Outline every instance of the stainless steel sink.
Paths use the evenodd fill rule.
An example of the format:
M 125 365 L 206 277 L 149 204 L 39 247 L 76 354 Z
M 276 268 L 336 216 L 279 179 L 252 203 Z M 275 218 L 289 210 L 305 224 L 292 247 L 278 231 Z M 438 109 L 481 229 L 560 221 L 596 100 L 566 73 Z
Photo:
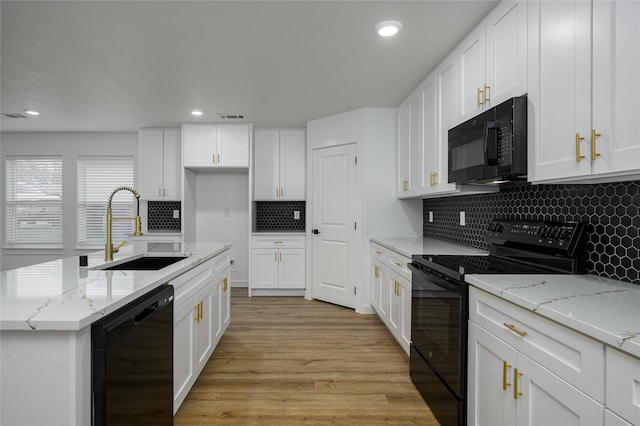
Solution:
M 113 265 L 105 265 L 94 268 L 100 270 L 150 270 L 154 271 L 162 269 L 186 258 L 183 256 L 143 256 L 125 262 Z

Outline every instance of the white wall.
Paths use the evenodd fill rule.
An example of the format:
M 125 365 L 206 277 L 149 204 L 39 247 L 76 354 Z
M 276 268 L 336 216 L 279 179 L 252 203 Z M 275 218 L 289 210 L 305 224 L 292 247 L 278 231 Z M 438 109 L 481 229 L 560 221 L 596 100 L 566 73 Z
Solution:
M 4 133 L 0 134 L 2 144 L 0 190 L 1 234 L 0 243 L 3 247 L 1 253 L 1 262 L 2 270 L 6 270 L 65 257 L 75 256 L 88 250 L 77 250 L 77 186 L 76 165 L 78 156 L 103 155 L 132 155 L 137 165 L 138 139 L 137 133 Z M 5 182 L 5 156 L 12 155 L 62 155 L 63 164 L 63 248 L 57 249 L 8 249 L 4 247 L 5 241 Z
M 195 237 L 198 242 L 216 241 L 221 242 L 231 242 L 230 257 L 235 260 L 237 271 L 231 273 L 231 280 L 234 286 L 248 286 L 249 240 L 249 172 L 219 172 L 217 173 L 198 173 L 195 177 Z

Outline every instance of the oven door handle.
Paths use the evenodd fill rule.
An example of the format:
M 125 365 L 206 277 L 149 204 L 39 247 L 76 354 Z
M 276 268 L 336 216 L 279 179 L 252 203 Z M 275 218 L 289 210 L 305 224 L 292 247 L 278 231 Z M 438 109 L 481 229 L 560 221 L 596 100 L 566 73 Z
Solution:
M 460 285 L 452 284 L 444 278 L 436 275 L 424 269 L 413 262 L 407 264 L 408 268 L 414 273 L 426 277 L 429 282 L 437 286 L 454 293 L 460 293 L 461 291 Z M 464 282 L 461 284 L 466 285 Z

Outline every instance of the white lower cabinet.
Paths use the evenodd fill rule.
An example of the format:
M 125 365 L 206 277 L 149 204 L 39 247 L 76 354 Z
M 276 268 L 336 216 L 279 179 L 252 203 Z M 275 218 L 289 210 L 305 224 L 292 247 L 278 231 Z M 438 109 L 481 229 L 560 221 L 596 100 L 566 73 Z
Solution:
M 277 293 L 277 291 L 285 291 L 292 290 L 299 291 L 305 289 L 305 236 L 282 236 L 253 237 L 251 253 L 251 281 L 250 288 L 253 294 L 268 294 L 259 292 L 265 290 L 274 295 L 287 293 Z
M 224 252 L 170 282 L 175 291 L 174 310 L 174 391 L 173 411 L 175 415 L 200 373 L 208 361 L 230 322 L 230 295 L 228 288 L 230 266 L 228 253 Z
M 389 250 L 375 243 L 371 243 L 371 251 L 372 255 L 371 262 L 372 266 L 371 281 L 371 302 L 374 309 L 401 346 L 408 355 L 411 339 L 411 274 L 406 265 L 411 261 L 409 258 Z
M 606 403 L 608 410 L 612 412 L 608 419 L 612 424 L 625 424 L 622 419 L 630 424 L 640 425 L 640 359 L 634 357 L 608 346 L 606 349 Z M 622 418 L 617 420 L 616 417 Z
M 604 421 L 604 345 L 596 341 L 524 309 L 475 288 L 470 287 L 468 351 L 468 425 L 602 425 Z

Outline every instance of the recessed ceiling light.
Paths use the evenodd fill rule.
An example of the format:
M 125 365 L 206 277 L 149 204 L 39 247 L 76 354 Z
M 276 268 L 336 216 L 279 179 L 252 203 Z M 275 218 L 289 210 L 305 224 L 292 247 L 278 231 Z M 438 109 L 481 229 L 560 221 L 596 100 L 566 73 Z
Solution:
M 397 34 L 403 27 L 401 22 L 397 21 L 383 21 L 375 26 L 375 30 L 380 36 L 387 37 Z
M 202 116 L 203 114 L 203 112 L 199 110 L 193 110 L 191 113 L 192 115 L 197 116 Z
M 29 109 L 25 109 L 24 112 L 29 115 L 36 116 L 38 116 L 40 113 L 38 111 Z

